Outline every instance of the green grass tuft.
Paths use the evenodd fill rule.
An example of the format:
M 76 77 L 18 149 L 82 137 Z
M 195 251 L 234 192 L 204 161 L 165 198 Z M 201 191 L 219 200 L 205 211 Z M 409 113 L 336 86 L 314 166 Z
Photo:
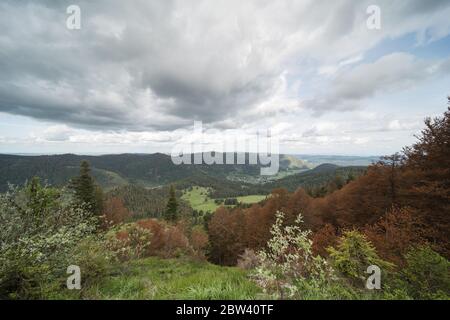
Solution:
M 186 299 L 190 300 L 201 299 L 255 299 L 260 291 L 255 284 L 248 279 L 246 271 L 237 268 L 216 266 L 206 262 L 192 261 L 184 259 L 162 259 L 153 257 L 150 258 L 132 261 L 126 270 L 119 275 L 113 276 L 83 290 L 83 298 L 92 299 L 176 299 Z

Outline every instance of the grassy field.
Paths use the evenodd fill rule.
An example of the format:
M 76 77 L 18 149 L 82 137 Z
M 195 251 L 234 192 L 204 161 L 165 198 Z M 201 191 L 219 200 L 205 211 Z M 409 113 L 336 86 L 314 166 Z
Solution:
M 260 291 L 254 283 L 249 280 L 245 271 L 237 268 L 216 266 L 206 262 L 194 261 L 183 259 L 163 259 L 153 257 L 144 259 L 131 261 L 126 270 L 117 275 L 108 278 L 84 290 L 81 298 L 88 299 L 123 299 L 127 300 L 142 299 L 223 299 L 229 300 L 234 299 L 255 299 Z
M 213 201 L 208 195 L 208 191 L 209 192 L 208 188 L 200 187 L 195 186 L 189 191 L 184 192 L 182 199 L 183 199 L 190 203 L 191 207 L 195 210 L 199 211 L 201 210 L 205 212 L 213 212 L 220 206 Z
M 220 205 L 216 204 L 214 200 L 208 196 L 209 188 L 199 187 L 195 186 L 189 191 L 186 190 L 183 194 L 182 199 L 183 199 L 190 203 L 191 207 L 195 210 L 207 212 L 214 212 Z M 263 195 L 250 195 L 246 196 L 236 197 L 239 202 L 247 204 L 251 204 L 259 202 L 265 199 L 267 197 Z
M 237 200 L 242 203 L 249 204 L 257 203 L 265 199 L 267 197 L 264 195 L 251 195 L 247 196 L 237 197 Z

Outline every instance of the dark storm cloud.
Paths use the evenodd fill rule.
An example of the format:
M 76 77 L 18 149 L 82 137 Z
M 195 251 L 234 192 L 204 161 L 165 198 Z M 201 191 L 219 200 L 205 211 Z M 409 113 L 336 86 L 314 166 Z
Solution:
M 121 2 L 79 2 L 82 12 L 82 30 L 70 31 L 65 28 L 65 6 L 60 3 L 31 1 L 19 3 L 9 1 L 1 4 L 1 26 L 5 35 L 1 40 L 0 110 L 42 119 L 60 120 L 64 122 L 90 127 L 103 127 L 135 129 L 158 128 L 170 128 L 187 123 L 186 119 L 199 119 L 207 122 L 221 120 L 237 112 L 237 108 L 254 104 L 270 92 L 276 72 L 262 70 L 257 53 L 251 62 L 256 65 L 236 71 L 235 65 L 240 56 L 240 43 L 222 44 L 222 40 L 214 36 L 225 34 L 227 25 L 215 35 L 200 37 L 206 26 L 201 24 L 185 30 L 183 24 L 192 22 L 185 17 L 177 24 L 178 9 L 174 8 L 172 2 L 135 2 L 135 7 L 127 7 Z M 224 53 L 225 47 L 237 50 L 232 57 L 219 57 Z M 183 10 L 182 15 L 189 13 L 190 8 Z
M 171 129 L 192 124 L 192 120 L 228 125 L 250 110 L 259 110 L 258 106 L 279 93 L 279 79 L 289 66 L 302 58 L 323 59 L 333 62 L 370 47 L 379 40 L 368 39 L 360 30 L 365 21 L 365 8 L 369 3 L 349 1 L 312 3 L 283 1 L 268 3 L 257 1 L 133 1 L 9 1 L 0 2 L 0 111 L 90 128 L 139 130 L 154 129 Z M 410 32 L 415 22 L 403 15 L 403 11 L 420 18 L 417 23 L 421 29 L 423 14 L 443 10 L 445 1 L 388 1 L 382 3 L 388 21 L 396 21 L 400 28 L 395 33 Z M 354 79 L 344 75 L 342 79 L 350 84 L 338 83 L 334 96 L 346 101 L 335 108 L 347 108 L 350 101 L 373 94 L 372 83 L 355 83 L 361 88 L 352 91 Z M 82 29 L 74 31 L 66 29 L 66 7 L 75 2 L 82 10 Z M 313 108 L 322 112 L 330 109 L 328 101 L 317 100 Z M 379 39 L 390 34 L 388 29 Z

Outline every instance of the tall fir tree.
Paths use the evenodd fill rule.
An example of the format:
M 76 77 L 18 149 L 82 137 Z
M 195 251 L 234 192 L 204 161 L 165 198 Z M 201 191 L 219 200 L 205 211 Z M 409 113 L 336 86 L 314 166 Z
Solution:
M 178 204 L 176 198 L 175 189 L 173 185 L 170 186 L 169 196 L 169 200 L 168 200 L 164 217 L 165 220 L 175 222 L 178 218 Z
M 74 190 L 76 198 L 82 203 L 88 206 L 89 210 L 93 213 L 97 215 L 101 214 L 102 209 L 103 205 L 103 199 L 102 192 L 99 186 L 96 185 L 93 177 L 91 176 L 89 163 L 86 161 L 82 161 L 80 167 L 80 173 L 78 177 L 72 179 L 70 187 Z

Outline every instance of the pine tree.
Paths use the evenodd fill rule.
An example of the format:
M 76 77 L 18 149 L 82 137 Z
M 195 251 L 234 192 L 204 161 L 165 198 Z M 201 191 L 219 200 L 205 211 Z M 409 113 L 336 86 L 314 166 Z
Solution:
M 93 177 L 91 176 L 89 163 L 86 161 L 82 161 L 80 167 L 80 173 L 78 177 L 72 179 L 70 187 L 74 190 L 75 196 L 79 202 L 86 205 L 92 213 L 99 215 L 101 213 L 103 202 L 102 192 L 99 186 L 96 185 Z
M 178 204 L 176 198 L 175 189 L 173 185 L 171 185 L 170 188 L 169 195 L 169 199 L 167 203 L 166 210 L 164 216 L 165 220 L 170 221 L 176 221 L 178 217 Z

